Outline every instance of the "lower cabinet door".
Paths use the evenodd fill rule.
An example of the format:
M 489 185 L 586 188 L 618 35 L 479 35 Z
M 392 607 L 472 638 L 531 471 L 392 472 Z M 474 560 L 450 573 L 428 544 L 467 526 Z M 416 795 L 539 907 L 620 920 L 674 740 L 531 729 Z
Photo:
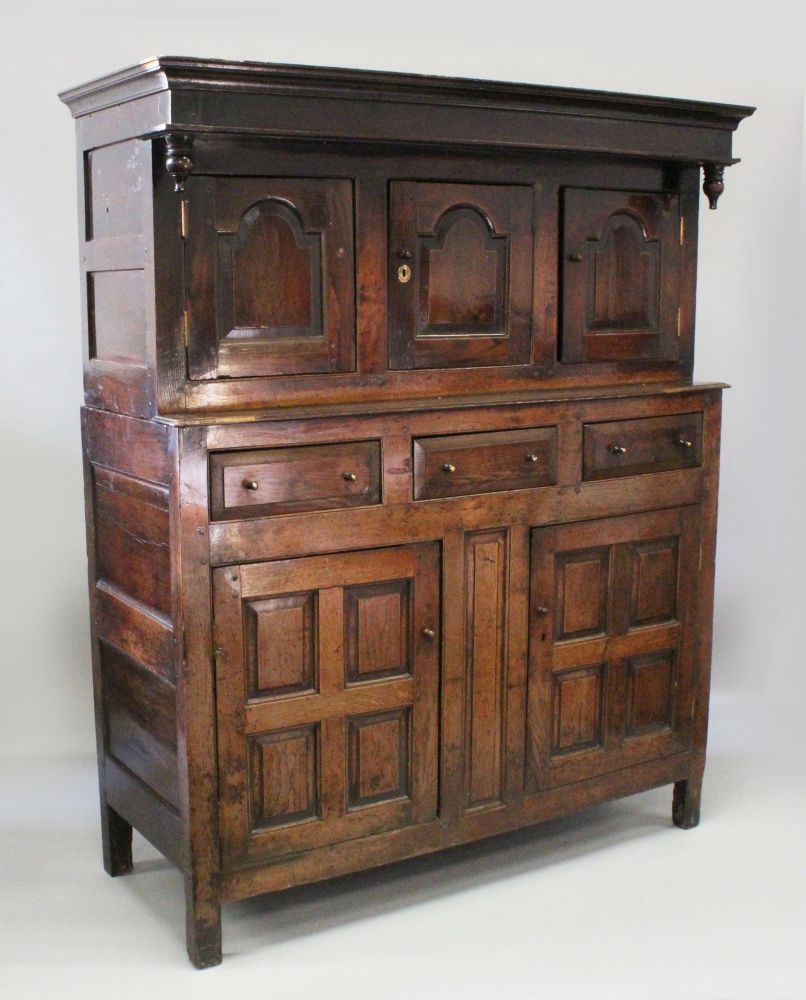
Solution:
M 289 853 L 429 820 L 436 815 L 438 759 L 439 589 L 439 545 L 428 543 L 222 568 L 214 572 L 217 701 L 222 843 L 225 863 L 232 864 Z
M 530 614 L 530 646 L 526 786 L 527 793 L 581 780 L 690 747 L 695 665 L 694 627 L 699 541 L 699 507 L 688 507 L 536 529 L 532 532 Z

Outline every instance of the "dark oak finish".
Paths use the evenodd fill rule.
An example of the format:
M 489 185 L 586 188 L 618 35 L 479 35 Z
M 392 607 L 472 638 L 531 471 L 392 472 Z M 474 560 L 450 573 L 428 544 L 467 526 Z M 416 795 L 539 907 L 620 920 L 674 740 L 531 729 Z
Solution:
M 608 421 L 585 424 L 583 430 L 583 479 L 592 480 L 697 467 L 702 462 L 702 415 L 697 413 L 633 420 Z
M 486 186 L 478 184 L 442 184 L 395 181 L 390 184 L 390 268 L 389 281 L 390 365 L 391 369 L 469 367 L 527 364 L 531 358 L 531 329 L 533 260 L 532 231 L 532 192 L 527 186 Z
M 420 438 L 414 438 L 414 499 L 431 499 L 539 487 L 556 483 L 557 453 L 556 427 Z
M 683 829 L 697 825 L 706 748 L 722 384 L 692 385 L 700 169 L 712 205 L 723 191 L 733 131 L 752 108 L 512 84 L 168 57 L 146 63 L 63 94 L 77 121 L 86 407 L 82 411 L 95 708 L 104 867 L 112 876 L 131 872 L 133 827 L 179 867 L 185 880 L 188 954 L 198 968 L 221 962 L 221 904 L 469 842 L 656 786 L 674 784 L 672 820 Z
M 215 454 L 211 459 L 211 518 L 218 520 L 377 504 L 380 500 L 380 442 L 368 442 L 284 448 Z
M 192 178 L 187 183 L 187 199 L 182 202 L 182 224 L 186 232 L 186 290 L 188 374 L 192 380 L 355 370 L 354 251 L 352 186 L 348 180 L 268 178 L 264 179 Z
M 563 194 L 563 262 L 561 275 L 563 291 L 562 360 L 568 362 L 635 360 L 675 361 L 679 357 L 678 330 L 680 249 L 685 239 L 678 195 L 570 188 Z

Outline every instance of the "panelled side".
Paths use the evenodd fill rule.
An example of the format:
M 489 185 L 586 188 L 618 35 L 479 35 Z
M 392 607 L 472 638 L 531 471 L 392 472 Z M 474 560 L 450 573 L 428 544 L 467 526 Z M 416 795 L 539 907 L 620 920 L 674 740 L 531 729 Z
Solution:
M 171 859 L 183 863 L 180 781 L 177 751 L 177 640 L 173 609 L 170 510 L 173 475 L 171 464 L 174 431 L 166 427 L 94 409 L 82 410 L 85 471 L 89 575 L 97 742 L 105 857 L 110 874 L 119 874 L 131 867 L 130 840 L 133 825 Z
M 79 239 L 84 350 L 85 400 L 87 405 L 148 418 L 156 412 L 152 181 L 152 142 L 118 134 L 114 115 L 108 111 L 94 116 L 91 124 L 81 119 L 77 122 Z

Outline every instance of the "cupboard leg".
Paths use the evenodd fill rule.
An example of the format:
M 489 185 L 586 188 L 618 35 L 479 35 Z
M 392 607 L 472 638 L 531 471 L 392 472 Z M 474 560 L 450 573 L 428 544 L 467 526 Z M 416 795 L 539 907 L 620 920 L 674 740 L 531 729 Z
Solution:
M 188 956 L 195 967 L 200 969 L 214 966 L 220 964 L 222 960 L 221 908 L 219 892 L 213 887 L 205 884 L 191 876 L 186 876 L 186 928 Z
M 700 809 L 702 777 L 677 781 L 674 786 L 673 797 L 672 815 L 674 824 L 682 829 L 691 829 L 698 825 L 700 817 Z
M 102 800 L 101 805 L 101 818 L 103 861 L 106 872 L 113 877 L 130 873 L 133 867 L 132 854 L 132 826 Z

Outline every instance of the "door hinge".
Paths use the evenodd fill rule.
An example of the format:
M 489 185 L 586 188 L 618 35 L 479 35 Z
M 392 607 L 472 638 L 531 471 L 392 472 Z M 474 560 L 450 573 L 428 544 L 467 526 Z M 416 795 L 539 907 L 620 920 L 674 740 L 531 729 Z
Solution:
M 188 310 L 184 308 L 182 315 L 182 328 L 183 342 L 186 349 L 187 349 L 189 340 L 189 323 Z
M 682 319 L 682 308 L 678 306 L 677 313 L 677 335 L 678 339 L 681 335 Z
M 180 201 L 180 235 L 182 239 L 186 239 L 188 232 L 188 202 L 184 199 Z
M 679 244 L 682 248 L 685 243 L 685 217 L 681 216 L 679 224 Z

